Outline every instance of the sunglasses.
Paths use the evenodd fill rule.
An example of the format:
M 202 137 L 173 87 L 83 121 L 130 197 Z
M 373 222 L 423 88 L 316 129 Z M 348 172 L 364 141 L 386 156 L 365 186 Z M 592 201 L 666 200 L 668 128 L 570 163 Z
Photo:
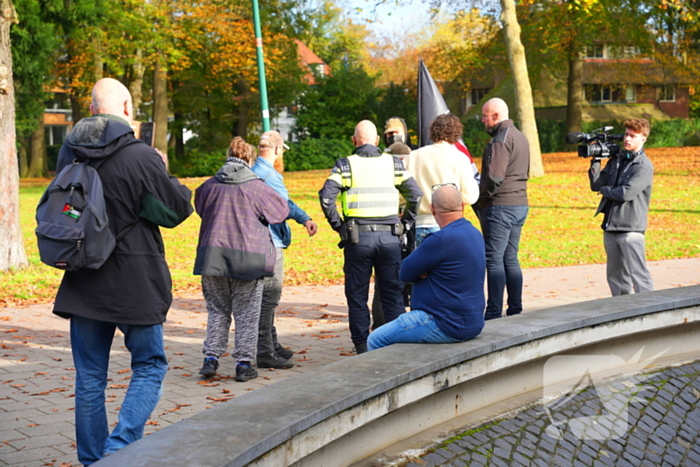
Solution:
M 443 183 L 441 184 L 436 184 L 432 186 L 432 191 L 434 192 L 441 188 L 441 187 L 448 186 L 453 188 L 457 190 L 459 190 L 458 186 L 454 183 Z

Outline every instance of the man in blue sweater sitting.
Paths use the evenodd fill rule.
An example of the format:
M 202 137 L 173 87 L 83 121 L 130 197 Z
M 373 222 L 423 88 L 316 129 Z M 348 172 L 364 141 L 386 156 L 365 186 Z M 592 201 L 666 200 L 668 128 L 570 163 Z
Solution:
M 441 229 L 437 232 L 430 234 L 416 250 L 403 260 L 400 272 L 401 281 L 414 283 L 411 305 L 413 310 L 380 327 L 369 335 L 368 349 L 373 350 L 396 343 L 457 343 L 477 337 L 484 326 L 485 297 L 484 292 L 485 268 L 485 248 L 482 235 L 463 215 L 464 205 L 459 191 L 454 184 L 433 185 L 431 211 Z

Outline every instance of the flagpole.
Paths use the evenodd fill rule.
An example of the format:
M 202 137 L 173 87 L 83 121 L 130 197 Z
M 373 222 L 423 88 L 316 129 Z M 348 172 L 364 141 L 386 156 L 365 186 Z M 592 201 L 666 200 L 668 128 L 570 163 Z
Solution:
M 252 4 L 254 20 L 255 40 L 259 81 L 260 98 L 261 102 L 263 132 L 270 131 L 269 111 L 267 95 L 267 91 L 263 51 L 263 46 L 260 23 L 258 0 L 252 0 Z

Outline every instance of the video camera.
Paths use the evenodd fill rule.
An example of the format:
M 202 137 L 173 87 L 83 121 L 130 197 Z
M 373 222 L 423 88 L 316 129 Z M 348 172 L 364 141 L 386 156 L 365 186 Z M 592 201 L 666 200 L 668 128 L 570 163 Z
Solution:
M 589 134 L 578 132 L 573 132 L 568 134 L 565 139 L 567 144 L 579 144 L 578 149 L 578 157 L 608 158 L 617 155 L 620 151 L 620 146 L 610 141 L 623 141 L 624 134 L 609 134 L 607 133 L 615 128 L 611 126 L 607 126 L 594 130 Z

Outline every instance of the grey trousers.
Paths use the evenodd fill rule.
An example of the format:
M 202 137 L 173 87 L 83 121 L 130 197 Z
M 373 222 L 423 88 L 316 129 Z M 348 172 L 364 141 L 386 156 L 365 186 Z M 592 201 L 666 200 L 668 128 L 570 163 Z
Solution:
M 268 355 L 275 352 L 275 350 L 281 347 L 277 337 L 276 329 L 274 325 L 275 312 L 281 298 L 282 290 L 284 279 L 284 250 L 281 248 L 276 248 L 276 261 L 274 271 L 274 276 L 264 278 L 264 286 L 262 296 L 261 311 L 258 332 L 257 355 Z
M 632 286 L 636 293 L 654 290 L 652 279 L 646 265 L 645 250 L 645 238 L 643 233 L 633 232 L 616 233 L 612 232 L 604 232 L 604 244 L 607 256 L 607 279 L 612 295 L 617 296 L 631 293 Z
M 235 321 L 235 349 L 232 355 L 237 362 L 254 362 L 257 342 L 257 333 L 263 288 L 263 278 L 252 281 L 243 281 L 224 277 L 208 276 L 202 276 L 202 288 L 208 312 L 207 333 L 204 343 L 203 352 L 206 356 L 218 358 L 226 352 L 232 320 L 232 314 Z

